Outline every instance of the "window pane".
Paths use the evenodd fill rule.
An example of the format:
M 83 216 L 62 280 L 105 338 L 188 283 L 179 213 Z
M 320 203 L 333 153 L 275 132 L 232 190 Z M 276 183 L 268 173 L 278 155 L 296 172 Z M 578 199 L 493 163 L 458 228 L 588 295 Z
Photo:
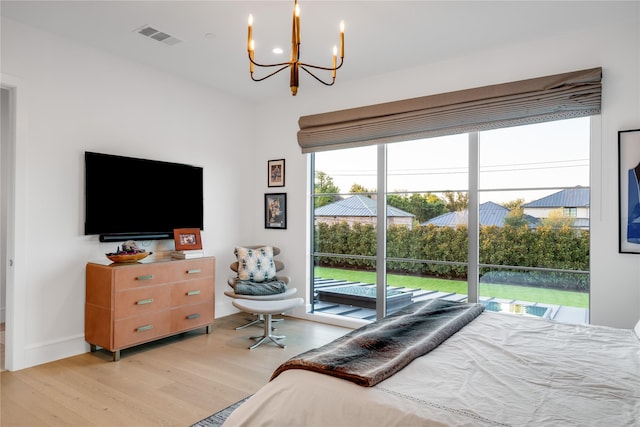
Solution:
M 589 118 L 553 122 L 484 132 L 480 132 L 480 178 L 479 182 L 480 260 L 479 296 L 481 301 L 488 303 L 487 308 L 497 311 L 508 311 L 578 323 L 588 322 L 589 286 Z
M 456 135 L 445 137 L 390 144 L 387 148 L 388 182 L 387 203 L 400 211 L 396 215 L 406 212 L 413 215 L 413 227 L 390 222 L 387 232 L 387 283 L 394 294 L 387 294 L 387 307 L 392 310 L 408 302 L 403 299 L 410 295 L 413 302 L 427 299 L 440 298 L 462 301 L 467 300 L 468 196 L 468 135 Z
M 315 168 L 314 219 L 314 292 L 313 311 L 367 319 L 375 319 L 376 222 L 377 218 L 375 195 L 377 178 L 376 174 L 377 158 L 377 147 L 358 148 L 316 153 L 314 157 Z

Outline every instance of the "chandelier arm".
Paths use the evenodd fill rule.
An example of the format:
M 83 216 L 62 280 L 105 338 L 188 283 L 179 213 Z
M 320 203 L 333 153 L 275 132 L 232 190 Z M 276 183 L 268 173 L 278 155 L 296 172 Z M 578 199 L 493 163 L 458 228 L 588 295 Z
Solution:
M 255 66 L 262 67 L 273 67 L 286 65 L 289 66 L 291 65 L 291 61 L 273 64 L 261 64 L 252 59 L 250 53 L 249 54 L 249 61 L 255 65 Z
M 335 79 L 334 77 L 330 83 L 325 82 L 314 74 L 309 70 L 302 65 L 304 64 L 300 64 L 300 68 L 302 69 L 318 81 L 323 84 L 327 86 L 331 86 L 335 83 Z M 316 68 L 323 69 L 325 68 L 319 67 L 313 67 Z M 326 70 L 333 70 L 330 68 Z
M 284 63 L 285 65 L 277 70 L 261 78 L 254 78 L 253 73 L 251 73 L 251 78 L 252 80 L 257 82 L 265 80 L 270 77 L 290 67 L 290 63 Z M 278 66 L 276 65 L 271 65 L 274 66 Z
M 325 67 L 304 63 L 299 63 L 300 66 L 304 66 L 322 70 L 331 71 L 337 70 L 341 68 L 343 64 L 343 58 L 340 58 L 340 64 L 334 68 L 332 67 Z

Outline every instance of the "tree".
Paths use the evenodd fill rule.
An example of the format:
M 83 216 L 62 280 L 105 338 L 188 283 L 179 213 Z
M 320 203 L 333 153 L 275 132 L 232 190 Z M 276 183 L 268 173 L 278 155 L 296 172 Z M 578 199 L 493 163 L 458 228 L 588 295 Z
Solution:
M 414 193 L 410 196 L 406 195 L 399 195 L 395 194 L 387 196 L 387 204 L 411 213 L 415 215 L 417 223 L 422 223 L 442 214 L 446 212 L 446 208 L 444 202 L 439 198 L 431 193 L 421 194 Z
M 574 217 L 568 217 L 563 215 L 563 209 L 559 208 L 549 212 L 549 216 L 547 218 L 543 218 L 540 222 L 541 226 L 548 227 L 552 229 L 562 229 L 566 227 L 571 227 L 574 222 Z
M 351 193 L 375 193 L 375 190 L 369 190 L 360 184 L 354 183 L 351 187 L 349 191 Z M 370 197 L 370 194 L 367 196 Z
M 326 205 L 335 201 L 340 200 L 340 196 L 336 195 L 341 191 L 335 184 L 332 177 L 321 171 L 316 171 L 315 175 L 314 190 L 314 194 L 326 194 L 326 196 L 319 196 L 315 198 L 315 208 Z
M 510 210 L 508 214 L 504 217 L 504 225 L 508 225 L 513 227 L 517 227 L 528 226 L 529 222 L 526 217 L 524 213 L 524 209 L 520 206 L 516 206 Z M 521 198 L 517 200 L 522 200 Z
M 450 191 L 444 193 L 443 198 L 446 207 L 449 212 L 461 211 L 467 209 L 469 196 L 468 193 L 458 192 L 455 193 Z
M 500 204 L 504 207 L 510 210 L 511 211 L 518 208 L 522 209 L 522 204 L 524 203 L 524 199 L 520 198 L 513 200 Z

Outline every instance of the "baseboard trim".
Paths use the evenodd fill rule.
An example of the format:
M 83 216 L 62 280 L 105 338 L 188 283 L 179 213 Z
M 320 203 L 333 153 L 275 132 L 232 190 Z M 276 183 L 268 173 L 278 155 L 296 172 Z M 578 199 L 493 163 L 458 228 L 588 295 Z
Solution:
M 25 347 L 25 358 L 24 363 L 19 363 L 19 369 L 23 369 L 85 353 L 88 351 L 88 345 L 84 339 L 84 334 L 80 334 L 71 336 L 49 341 L 32 344 Z

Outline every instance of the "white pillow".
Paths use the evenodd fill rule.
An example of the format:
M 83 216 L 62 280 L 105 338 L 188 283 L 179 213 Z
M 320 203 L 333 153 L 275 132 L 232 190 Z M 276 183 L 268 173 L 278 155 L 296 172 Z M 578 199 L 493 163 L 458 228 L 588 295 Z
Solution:
M 273 280 L 276 275 L 276 270 L 273 258 L 273 248 L 269 246 L 265 246 L 257 249 L 252 249 L 241 247 L 236 247 L 234 251 L 238 262 L 238 279 L 243 281 L 262 282 Z

